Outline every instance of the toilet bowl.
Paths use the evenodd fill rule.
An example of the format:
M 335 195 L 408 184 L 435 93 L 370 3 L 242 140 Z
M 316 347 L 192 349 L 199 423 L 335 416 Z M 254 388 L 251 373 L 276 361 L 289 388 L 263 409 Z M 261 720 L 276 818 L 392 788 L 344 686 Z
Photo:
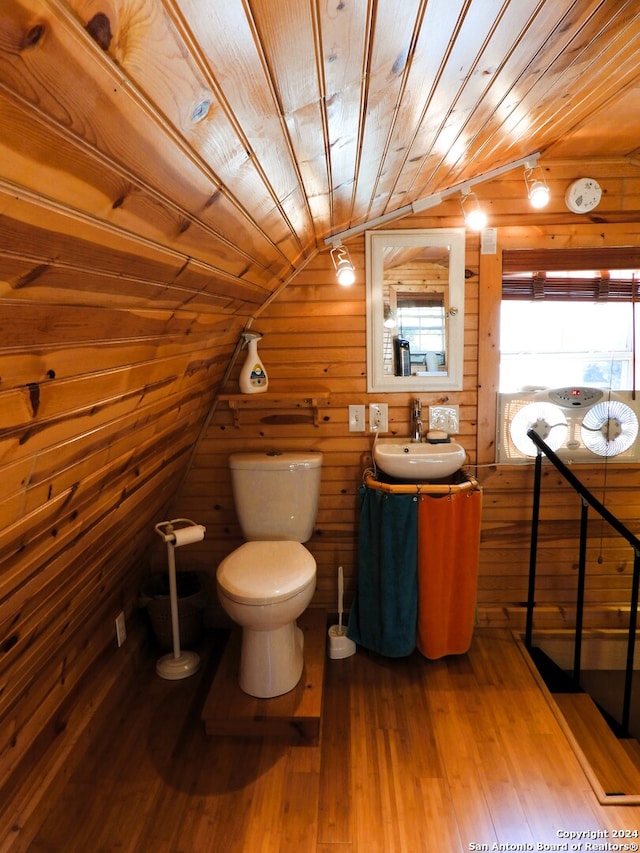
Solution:
M 216 572 L 218 596 L 222 608 L 242 629 L 241 655 L 238 682 L 243 691 L 258 698 L 270 698 L 290 691 L 298 684 L 303 671 L 303 634 L 295 622 L 312 600 L 316 583 L 316 561 L 302 543 L 311 537 L 318 507 L 322 454 L 317 452 L 299 453 L 235 453 L 229 459 L 234 501 L 243 535 L 247 541 L 221 561 Z
M 316 586 L 316 564 L 314 558 L 302 544 L 290 541 L 252 541 L 242 545 L 220 563 L 217 573 L 218 596 L 222 606 L 233 621 L 242 627 L 241 655 L 238 682 L 243 691 L 258 698 L 269 698 L 290 692 L 300 680 L 303 669 L 303 634 L 295 622 L 311 601 Z

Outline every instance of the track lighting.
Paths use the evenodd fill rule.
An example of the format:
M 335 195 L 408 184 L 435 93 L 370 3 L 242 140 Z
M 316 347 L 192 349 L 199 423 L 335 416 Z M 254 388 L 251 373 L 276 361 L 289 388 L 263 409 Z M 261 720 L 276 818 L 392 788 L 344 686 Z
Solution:
M 478 198 L 474 192 L 468 190 L 462 192 L 461 201 L 461 207 L 464 217 L 466 226 L 475 231 L 482 231 L 487 225 L 487 215 L 482 210 Z
M 533 208 L 539 209 L 546 206 L 550 199 L 550 192 L 543 173 L 541 167 L 536 166 L 536 161 L 526 162 L 524 169 L 524 178 L 529 200 Z
M 343 286 L 351 286 L 355 281 L 355 268 L 352 262 L 347 248 L 340 243 L 334 245 L 331 251 L 331 257 L 339 284 Z
M 384 315 L 383 326 L 388 329 L 392 329 L 396 327 L 397 321 L 394 313 L 389 306 L 385 306 L 384 311 Z
M 339 246 L 342 239 L 347 239 L 363 232 L 407 215 L 421 213 L 440 204 L 443 200 L 460 192 L 464 196 L 474 195 L 475 204 L 475 209 L 484 217 L 474 194 L 470 192 L 471 187 L 477 184 L 486 182 L 516 168 L 524 167 L 529 170 L 534 170 L 541 152 L 537 152 L 498 167 L 485 173 L 446 188 L 367 221 L 325 238 L 325 245 Z M 486 225 L 486 218 L 484 224 L 479 226 L 474 226 L 467 222 L 469 227 L 478 227 L 481 231 Z M 542 178 L 540 182 L 546 189 L 546 182 L 541 171 Z M 475 215 L 470 210 L 470 217 Z M 464 210 L 464 200 L 462 204 Z

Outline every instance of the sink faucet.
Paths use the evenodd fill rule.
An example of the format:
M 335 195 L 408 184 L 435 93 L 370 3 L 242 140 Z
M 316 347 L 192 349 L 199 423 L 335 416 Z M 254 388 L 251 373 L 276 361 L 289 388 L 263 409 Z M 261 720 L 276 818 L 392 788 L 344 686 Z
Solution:
M 414 399 L 412 403 L 411 416 L 411 435 L 412 433 L 411 441 L 415 443 L 421 443 L 423 436 L 422 406 L 420 400 Z

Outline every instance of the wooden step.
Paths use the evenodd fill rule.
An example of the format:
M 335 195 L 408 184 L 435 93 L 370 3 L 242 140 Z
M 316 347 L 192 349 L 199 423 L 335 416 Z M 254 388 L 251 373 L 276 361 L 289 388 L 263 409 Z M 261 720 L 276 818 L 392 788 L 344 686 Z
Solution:
M 631 796 L 640 794 L 640 770 L 620 741 L 610 728 L 590 696 L 585 693 L 555 693 L 553 697 L 590 766 L 607 796 L 622 795 Z
M 295 688 L 286 694 L 268 699 L 259 699 L 248 695 L 241 690 L 237 682 L 240 654 L 241 630 L 237 628 L 233 630 L 223 654 L 201 714 L 208 735 L 229 735 L 257 737 L 282 737 L 306 743 L 316 742 L 319 738 L 327 638 L 327 615 L 324 610 L 309 608 L 298 620 L 298 626 L 304 631 L 304 668 L 301 680 Z
M 621 738 L 619 741 L 631 759 L 631 760 L 635 766 L 640 768 L 640 743 L 635 738 L 629 737 L 631 738 Z

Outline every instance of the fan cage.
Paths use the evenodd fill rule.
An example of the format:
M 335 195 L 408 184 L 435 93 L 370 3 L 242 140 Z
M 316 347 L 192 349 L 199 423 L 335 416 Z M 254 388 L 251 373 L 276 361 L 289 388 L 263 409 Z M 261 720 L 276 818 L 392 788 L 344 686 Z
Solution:
M 544 429 L 535 429 L 565 463 L 603 464 L 601 462 L 640 462 L 640 442 L 638 438 L 638 424 L 640 420 L 640 403 L 631 391 L 601 392 L 596 389 L 581 388 L 582 397 L 594 402 L 574 408 L 562 404 L 565 389 L 551 389 L 504 394 L 498 394 L 496 440 L 496 462 L 515 464 L 532 462 L 537 453 L 537 447 L 525 434 L 537 415 L 543 414 L 543 426 L 553 427 L 545 438 Z M 558 436 L 561 429 L 564 433 L 563 441 L 559 442 Z M 604 422 L 612 419 L 609 430 Z M 566 431 L 558 425 L 566 422 Z M 589 429 L 582 429 L 584 421 Z

